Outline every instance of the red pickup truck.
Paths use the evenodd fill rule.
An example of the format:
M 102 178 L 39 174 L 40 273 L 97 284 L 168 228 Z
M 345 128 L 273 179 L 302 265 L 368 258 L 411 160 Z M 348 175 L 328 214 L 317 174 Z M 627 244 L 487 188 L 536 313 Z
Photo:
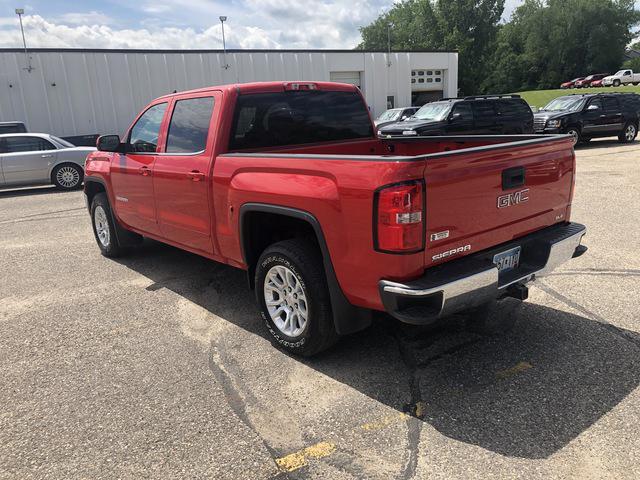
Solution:
M 159 97 L 141 112 L 122 140 L 116 135 L 101 136 L 86 162 L 85 191 L 97 244 L 105 256 L 116 256 L 145 236 L 245 270 L 268 330 L 277 344 L 294 353 L 311 356 L 333 344 L 339 336 L 361 330 L 370 324 L 372 310 L 385 311 L 401 321 L 422 325 L 456 312 L 481 307 L 503 297 L 527 298 L 526 283 L 587 250 L 581 243 L 586 227 L 569 222 L 576 163 L 570 136 L 502 136 L 378 138 L 361 92 L 351 85 L 323 82 L 271 82 L 212 87 Z

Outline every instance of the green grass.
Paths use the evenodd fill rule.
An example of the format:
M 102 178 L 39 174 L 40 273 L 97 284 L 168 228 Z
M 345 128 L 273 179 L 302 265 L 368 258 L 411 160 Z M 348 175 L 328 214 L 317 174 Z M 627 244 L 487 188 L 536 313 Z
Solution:
M 592 88 L 570 89 L 536 90 L 532 91 L 516 92 L 524 98 L 528 102 L 530 106 L 535 106 L 539 108 L 543 107 L 550 101 L 557 97 L 574 93 L 578 94 L 583 93 L 608 93 L 615 92 L 640 93 L 640 86 L 634 86 L 631 85 L 627 86 Z

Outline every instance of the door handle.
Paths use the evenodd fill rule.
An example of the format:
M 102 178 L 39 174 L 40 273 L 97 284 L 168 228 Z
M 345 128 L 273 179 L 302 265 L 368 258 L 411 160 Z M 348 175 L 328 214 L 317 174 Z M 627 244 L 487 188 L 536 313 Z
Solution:
M 52 154 L 42 154 L 41 157 L 44 158 L 51 158 L 52 156 Z
M 140 175 L 146 176 L 150 176 L 151 172 L 147 166 L 141 166 L 138 171 Z
M 197 182 L 201 181 L 205 178 L 205 174 L 199 171 L 195 170 L 193 170 L 187 174 L 191 179 L 192 181 Z

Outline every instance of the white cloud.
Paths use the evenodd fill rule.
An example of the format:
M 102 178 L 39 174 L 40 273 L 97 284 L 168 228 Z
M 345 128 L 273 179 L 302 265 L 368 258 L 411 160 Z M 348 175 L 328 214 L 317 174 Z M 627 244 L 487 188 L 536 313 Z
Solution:
M 230 18 L 225 24 L 227 48 L 354 48 L 360 41 L 359 27 L 369 24 L 389 5 L 389 0 L 324 0 L 312 4 L 299 0 L 238 0 L 230 3 L 213 0 L 187 0 L 179 4 L 173 3 L 158 4 L 149 0 L 143 0 L 136 4 L 127 4 L 139 12 L 135 24 L 122 22 L 98 11 L 86 13 L 66 13 L 46 20 L 40 15 L 28 15 L 24 17 L 25 31 L 28 45 L 32 47 L 115 48 L 166 48 L 187 49 L 194 48 L 215 49 L 223 47 L 218 15 L 226 15 Z M 21 43 L 15 17 L 0 18 L 0 45 L 17 48 Z
M 104 25 L 113 23 L 113 19 L 106 14 L 96 11 L 91 11 L 84 13 L 66 13 L 56 17 L 56 21 L 64 24 L 79 25 Z

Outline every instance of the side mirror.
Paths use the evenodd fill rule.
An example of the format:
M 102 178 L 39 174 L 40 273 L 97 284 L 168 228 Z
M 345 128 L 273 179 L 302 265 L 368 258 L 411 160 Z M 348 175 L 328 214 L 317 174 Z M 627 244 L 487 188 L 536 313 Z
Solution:
M 587 110 L 598 110 L 599 108 L 599 106 L 592 104 L 587 107 Z
M 121 143 L 119 135 L 103 135 L 98 137 L 96 144 L 97 150 L 101 151 L 110 152 L 117 152 Z

